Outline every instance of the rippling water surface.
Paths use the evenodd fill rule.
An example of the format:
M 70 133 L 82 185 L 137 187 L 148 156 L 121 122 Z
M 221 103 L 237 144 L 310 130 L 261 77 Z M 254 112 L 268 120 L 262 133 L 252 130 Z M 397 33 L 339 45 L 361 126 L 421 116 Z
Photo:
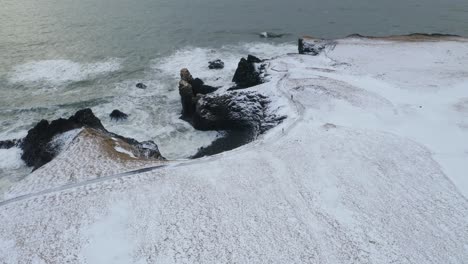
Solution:
M 29 128 L 41 119 L 50 119 L 68 116 L 83 107 L 91 107 L 107 128 L 123 135 L 143 140 L 152 139 L 159 144 L 164 155 L 170 158 L 183 158 L 195 153 L 197 148 L 207 144 L 216 137 L 216 133 L 197 132 L 178 118 L 180 110 L 177 88 L 178 70 L 187 65 L 196 76 L 204 77 L 208 81 L 228 82 L 240 56 L 250 53 L 266 56 L 288 51 L 296 51 L 293 44 L 298 36 L 305 34 L 327 38 L 341 37 L 353 33 L 368 35 L 405 34 L 415 32 L 460 34 L 468 37 L 468 0 L 397 0 L 393 1 L 347 0 L 318 1 L 312 0 L 264 0 L 258 1 L 190 0 L 0 0 L 0 140 L 24 136 Z M 0 186 L 7 177 L 19 177 L 27 171 L 18 159 L 18 150 L 0 151 Z M 109 121 L 108 115 L 115 107 L 131 115 L 127 121 L 118 123 Z M 210 73 L 206 68 L 208 59 L 225 59 L 227 69 Z M 259 39 L 258 32 L 288 33 L 282 39 Z M 133 87 L 139 81 L 148 85 L 148 89 L 140 90 Z

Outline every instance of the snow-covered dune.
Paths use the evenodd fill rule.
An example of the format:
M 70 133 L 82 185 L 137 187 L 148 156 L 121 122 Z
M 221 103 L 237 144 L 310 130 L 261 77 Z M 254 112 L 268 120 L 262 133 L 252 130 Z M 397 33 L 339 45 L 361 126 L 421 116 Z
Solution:
M 267 67 L 269 82 L 253 88 L 270 96 L 278 112 L 288 113 L 288 119 L 255 142 L 234 150 L 210 157 L 191 161 L 177 161 L 147 172 L 112 175 L 100 171 L 101 178 L 80 174 L 90 172 L 74 165 L 64 166 L 63 162 L 74 162 L 69 157 L 84 152 L 87 145 L 71 146 L 41 172 L 28 177 L 40 177 L 47 170 L 60 176 L 25 180 L 42 186 L 23 190 L 33 190 L 27 196 L 9 197 L 0 203 L 0 263 L 444 263 L 466 263 L 468 259 L 468 47 L 468 41 L 462 38 L 416 41 L 400 39 L 375 39 L 350 38 L 340 40 L 317 56 L 282 54 L 270 61 Z M 93 155 L 83 166 L 98 168 L 103 162 L 100 155 Z M 109 166 L 128 170 L 141 168 L 142 164 L 119 166 L 105 158 Z M 72 174 L 80 181 L 57 180 L 64 185 L 56 186 L 57 179 Z M 58 171 L 61 165 L 68 169 L 63 173 Z

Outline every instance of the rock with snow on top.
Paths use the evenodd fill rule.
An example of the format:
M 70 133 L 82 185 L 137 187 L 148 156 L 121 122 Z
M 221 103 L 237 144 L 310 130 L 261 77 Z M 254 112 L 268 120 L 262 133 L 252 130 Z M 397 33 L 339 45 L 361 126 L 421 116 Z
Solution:
M 219 59 L 213 61 L 209 61 L 209 63 L 208 68 L 211 69 L 223 69 L 224 67 L 224 62 Z

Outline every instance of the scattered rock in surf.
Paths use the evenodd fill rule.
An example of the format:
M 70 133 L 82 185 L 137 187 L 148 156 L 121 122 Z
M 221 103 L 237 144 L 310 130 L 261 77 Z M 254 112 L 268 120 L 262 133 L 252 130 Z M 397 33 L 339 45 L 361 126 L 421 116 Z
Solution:
M 142 89 L 146 89 L 147 87 L 145 84 L 141 83 L 137 83 L 136 86 L 137 88 Z
M 270 32 L 262 32 L 258 35 L 262 38 L 280 38 L 284 36 L 286 34 L 278 34 Z
M 99 119 L 94 114 L 91 109 L 88 108 L 77 111 L 74 115 L 67 119 L 60 118 L 49 123 L 47 120 L 42 120 L 29 130 L 27 135 L 23 140 L 21 146 L 23 150 L 22 158 L 28 166 L 33 167 L 33 171 L 47 163 L 57 156 L 62 148 L 53 142 L 53 139 L 57 136 L 72 130 L 82 128 L 89 128 L 100 132 L 106 135 L 110 138 L 114 137 L 124 141 L 145 153 L 151 154 L 151 158 L 164 160 L 158 149 L 146 142 L 141 143 L 133 139 L 124 137 L 110 132 L 106 130 Z
M 239 61 L 238 66 L 233 77 L 232 82 L 236 82 L 236 86 L 231 88 L 231 90 L 247 88 L 261 84 L 263 80 L 261 76 L 264 72 L 265 68 L 265 64 L 261 64 L 262 60 L 252 55 L 248 55 L 247 59 L 243 58 Z
M 2 140 L 4 141 L 0 141 L 0 149 L 9 149 L 13 147 L 17 146 L 17 140 Z
M 109 116 L 110 116 L 111 120 L 115 120 L 119 121 L 120 120 L 124 120 L 128 118 L 128 115 L 124 113 L 119 110 L 115 109 L 116 110 L 113 110 Z
M 208 68 L 211 69 L 223 69 L 224 67 L 224 62 L 219 59 L 213 61 L 209 61 L 209 65 Z

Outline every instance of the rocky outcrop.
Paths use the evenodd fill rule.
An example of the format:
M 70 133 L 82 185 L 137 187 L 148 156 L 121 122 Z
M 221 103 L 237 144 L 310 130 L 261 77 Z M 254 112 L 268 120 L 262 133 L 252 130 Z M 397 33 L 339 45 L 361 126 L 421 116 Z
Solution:
M 265 66 L 260 59 L 252 55 L 248 55 L 247 59 L 243 58 L 239 61 L 238 66 L 233 77 L 232 82 L 236 83 L 236 86 L 231 88 L 231 90 L 247 88 L 261 84 L 263 80 L 261 76 L 264 71 Z
M 119 121 L 120 120 L 124 120 L 128 118 L 128 115 L 124 113 L 117 109 L 116 109 L 114 110 L 113 110 L 109 116 L 110 116 L 111 120 L 115 120 Z
M 91 128 L 104 133 L 111 137 L 115 137 L 123 140 L 129 144 L 141 149 L 141 152 L 147 154 L 148 158 L 164 159 L 159 152 L 158 148 L 154 142 L 143 142 L 141 143 L 133 139 L 124 137 L 110 132 L 105 129 L 101 122 L 93 113 L 90 109 L 83 109 L 76 112 L 74 115 L 67 119 L 60 118 L 51 122 L 46 120 L 42 120 L 29 130 L 21 145 L 23 151 L 22 158 L 28 166 L 32 166 L 34 170 L 51 161 L 59 153 L 62 148 L 53 142 L 53 139 L 57 136 L 69 131 L 80 128 Z
M 210 93 L 217 88 L 204 85 L 203 81 L 197 78 L 194 79 L 188 70 L 184 68 L 180 72 L 181 79 L 179 83 L 179 92 L 181 96 L 181 101 L 183 109 L 182 116 L 185 120 L 191 123 L 195 129 L 202 130 L 209 130 L 224 131 L 223 136 L 214 141 L 210 146 L 200 149 L 193 158 L 216 154 L 224 151 L 233 149 L 249 142 L 253 140 L 265 131 L 281 122 L 285 117 L 277 116 L 269 111 L 268 108 L 270 101 L 267 97 L 257 92 L 251 91 L 228 91 L 224 93 Z M 264 71 L 265 66 L 259 58 L 249 55 L 247 59 L 242 58 L 237 69 L 233 79 L 238 85 L 237 89 L 249 87 L 259 84 L 263 82 L 261 75 Z
M 193 119 L 193 124 L 196 129 L 203 130 L 247 130 L 252 131 L 252 134 L 257 135 L 262 133 L 276 124 L 282 119 L 275 116 L 267 114 L 267 107 L 270 102 L 267 97 L 259 93 L 253 92 L 229 92 L 221 95 L 208 95 L 199 99 L 196 106 L 196 112 Z
M 275 115 L 268 112 L 268 105 L 270 102 L 266 96 L 255 92 L 229 92 L 219 95 L 209 95 L 201 97 L 197 102 L 196 111 L 193 117 L 193 127 L 199 130 L 220 130 L 225 131 L 224 136 L 214 141 L 210 146 L 200 149 L 193 158 L 216 154 L 224 151 L 233 149 L 252 141 L 267 130 L 281 122 L 285 117 Z
M 199 99 L 200 95 L 205 95 L 213 92 L 217 90 L 217 88 L 205 84 L 201 79 L 197 78 L 193 78 L 188 69 L 184 68 L 180 72 L 181 79 L 179 82 L 179 93 L 181 97 L 182 109 L 182 118 L 187 120 L 191 118 L 195 112 L 195 108 L 197 100 Z
M 208 66 L 209 69 L 223 69 L 224 67 L 224 62 L 219 59 L 213 61 L 209 61 Z
M 182 110 L 182 117 L 186 119 L 186 118 L 190 118 L 193 114 L 195 110 L 195 95 L 193 91 L 191 83 L 192 83 L 193 79 L 193 78 L 188 69 L 185 68 L 180 71 L 181 80 L 179 82 L 179 93 L 181 98 Z
M 136 86 L 137 88 L 142 89 L 146 89 L 147 87 L 145 84 L 141 83 L 137 83 Z

